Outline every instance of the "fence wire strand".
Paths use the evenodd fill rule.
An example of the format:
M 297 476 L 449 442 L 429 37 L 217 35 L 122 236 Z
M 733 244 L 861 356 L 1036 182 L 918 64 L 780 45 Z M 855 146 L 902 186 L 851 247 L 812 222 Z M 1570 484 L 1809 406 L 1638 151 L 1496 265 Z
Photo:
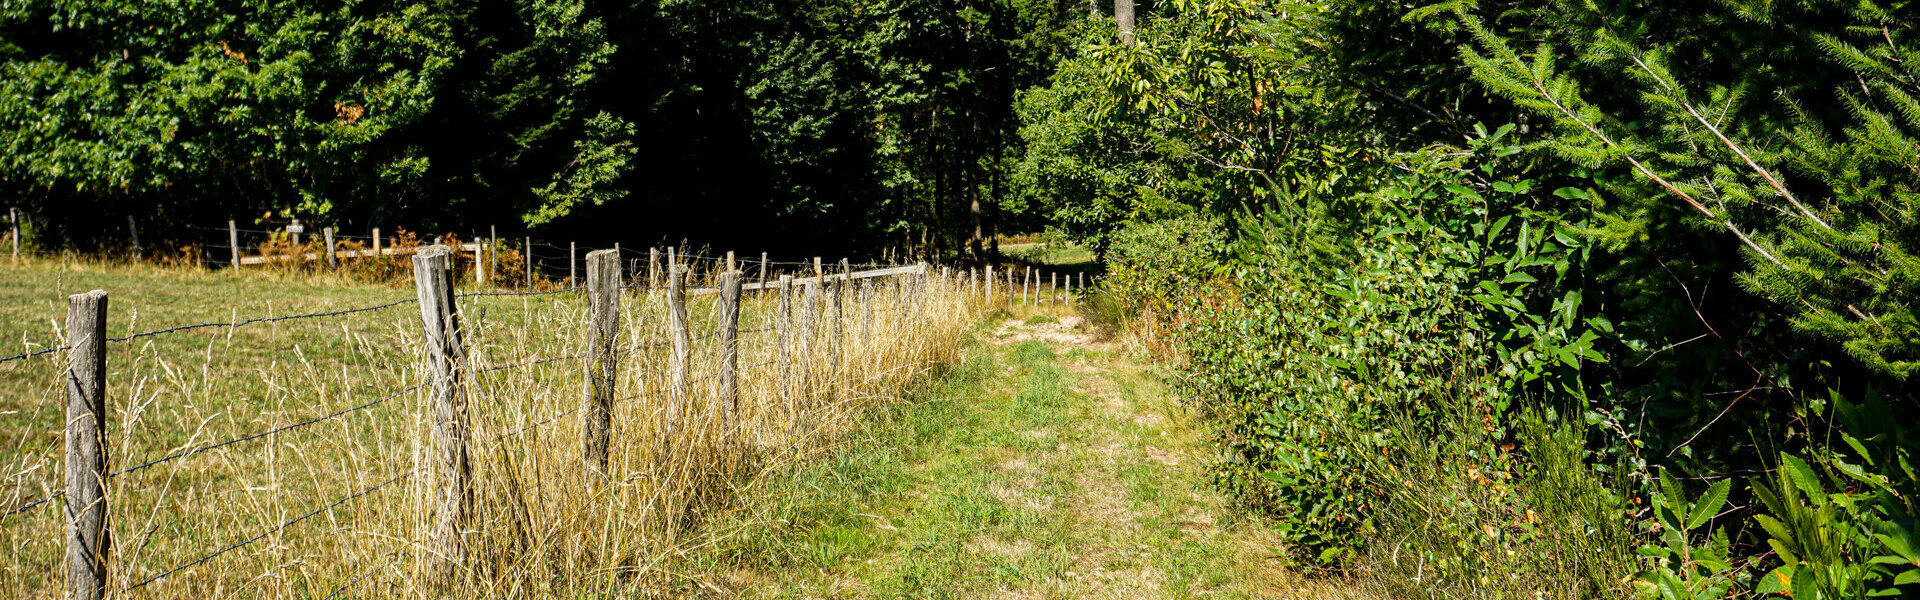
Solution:
M 211 444 L 177 452 L 111 473 L 108 477 L 115 477 L 203 452 L 308 426 L 379 405 L 426 386 L 426 383 L 418 383 L 378 399 L 328 414 Z
M 414 468 L 386 481 L 338 499 L 333 502 L 262 532 L 250 538 L 233 544 L 200 558 L 179 565 L 159 574 L 128 586 L 127 591 L 132 591 L 188 568 L 202 564 L 229 552 L 245 547 L 296 524 L 353 500 L 372 493 L 420 472 L 423 468 Z

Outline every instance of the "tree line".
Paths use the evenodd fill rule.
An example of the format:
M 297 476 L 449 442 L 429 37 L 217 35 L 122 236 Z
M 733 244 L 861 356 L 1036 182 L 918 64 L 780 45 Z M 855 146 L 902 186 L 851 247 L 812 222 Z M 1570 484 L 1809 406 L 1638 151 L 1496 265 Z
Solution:
M 1063 0 L 814 0 L 774 3 L 727 0 L 614 2 L 405 0 L 334 3 L 191 0 L 166 3 L 106 1 L 12 3 L 0 9 L 0 198 L 31 215 L 40 244 L 84 249 L 124 242 L 124 215 L 136 216 L 148 238 L 191 238 L 189 226 L 275 224 L 291 219 L 355 230 L 379 227 L 461 232 L 488 228 L 583 240 L 652 237 L 745 247 L 855 253 L 912 245 L 945 257 L 974 251 L 995 231 L 1036 226 L 999 208 L 1010 189 L 1007 165 L 1020 153 L 1015 95 L 1045 82 L 1059 56 L 1088 28 L 1112 30 L 1105 7 Z

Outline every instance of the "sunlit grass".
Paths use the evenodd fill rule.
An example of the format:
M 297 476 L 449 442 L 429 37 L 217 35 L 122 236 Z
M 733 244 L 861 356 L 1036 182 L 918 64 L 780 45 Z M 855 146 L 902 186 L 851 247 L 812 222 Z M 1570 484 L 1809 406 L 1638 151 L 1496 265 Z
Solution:
M 794 462 L 850 426 L 863 410 L 892 402 L 954 356 L 958 337 L 980 308 L 965 284 L 935 276 L 921 288 L 904 279 L 876 280 L 847 288 L 838 329 L 824 320 L 795 345 L 792 395 L 783 384 L 775 331 L 742 334 L 741 426 L 732 432 L 719 428 L 716 348 L 714 295 L 690 295 L 692 386 L 677 427 L 667 428 L 667 318 L 663 292 L 632 291 L 622 298 L 622 341 L 632 350 L 620 360 L 611 476 L 590 484 L 581 465 L 582 360 L 565 360 L 519 369 L 468 374 L 467 394 L 474 432 L 475 511 L 460 597 L 569 597 L 647 589 L 663 580 L 659 558 L 707 542 L 686 532 L 727 499 L 735 481 Z M 419 308 L 406 304 L 371 313 L 161 335 L 109 347 L 109 471 L 181 450 L 360 405 L 419 381 Z M 109 588 L 119 590 L 419 467 L 426 452 L 427 394 L 416 392 L 315 425 L 190 456 L 112 479 L 109 492 L 114 540 Z M 372 305 L 412 296 L 411 287 L 309 273 L 246 274 L 48 259 L 0 269 L 0 331 L 22 351 L 59 344 L 67 294 L 99 288 L 110 292 L 109 336 L 179 324 Z M 427 477 L 410 477 L 136 591 L 139 597 L 327 597 L 419 595 L 429 515 Z M 7 469 L 0 507 L 11 508 L 60 488 L 63 393 L 58 384 L 62 353 L 0 365 L 0 458 Z M 584 300 L 574 293 L 548 296 L 461 298 L 467 345 L 477 368 L 579 353 L 584 335 Z M 0 542 L 14 549 L 0 570 L 0 595 L 16 598 L 59 598 L 65 580 L 59 502 L 0 520 Z M 739 328 L 746 331 L 772 326 L 775 295 L 748 293 Z M 822 313 L 833 315 L 831 294 L 822 294 Z

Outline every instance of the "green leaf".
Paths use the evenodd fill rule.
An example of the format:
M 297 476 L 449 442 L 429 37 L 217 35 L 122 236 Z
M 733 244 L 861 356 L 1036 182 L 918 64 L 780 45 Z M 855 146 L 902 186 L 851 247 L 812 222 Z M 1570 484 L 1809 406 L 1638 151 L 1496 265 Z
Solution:
M 1703 525 L 1724 506 L 1730 489 L 1731 479 L 1722 479 L 1709 487 L 1689 510 L 1690 515 L 1686 526 L 1688 530 L 1697 529 Z

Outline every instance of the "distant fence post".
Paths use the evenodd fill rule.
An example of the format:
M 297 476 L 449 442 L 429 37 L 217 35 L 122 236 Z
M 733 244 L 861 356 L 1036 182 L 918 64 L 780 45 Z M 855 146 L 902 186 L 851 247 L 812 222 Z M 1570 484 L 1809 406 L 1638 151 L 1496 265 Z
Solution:
M 758 281 L 760 285 L 765 286 L 768 280 L 768 252 L 763 252 L 761 256 Z
M 531 245 L 531 238 L 528 236 L 523 239 L 523 260 L 525 264 L 526 277 L 525 281 L 526 287 L 531 288 L 534 286 L 534 263 Z
M 107 414 L 105 402 L 105 339 L 107 291 L 95 291 L 69 296 L 68 341 L 70 347 L 66 381 L 67 397 L 65 439 L 66 478 L 68 595 L 71 599 L 98 600 L 105 597 L 110 539 L 109 515 L 105 493 L 107 483 L 104 423 Z
M 790 403 L 793 395 L 794 379 L 792 364 L 793 344 L 792 288 L 793 276 L 784 274 L 779 276 L 778 284 L 779 296 L 776 318 L 778 349 L 778 359 L 780 368 L 781 392 L 783 396 L 783 403 Z
M 577 243 L 569 241 L 568 280 L 570 286 L 578 285 L 576 265 L 577 249 Z
M 139 258 L 143 257 L 142 247 L 138 233 L 136 221 L 133 215 L 127 215 L 127 221 L 130 234 L 132 241 L 132 247 L 135 257 Z
M 994 278 L 993 266 L 989 265 L 985 267 L 984 277 L 985 289 L 985 296 L 989 303 L 995 299 Z
M 462 364 L 465 358 L 459 321 L 454 305 L 452 264 L 453 250 L 437 244 L 414 255 L 412 259 L 416 291 L 421 310 L 424 342 L 427 352 L 427 369 L 432 397 L 431 483 L 434 520 L 428 543 L 430 586 L 443 592 L 453 590 L 465 557 L 465 545 L 461 532 L 467 528 L 472 502 L 470 487 L 471 467 L 467 443 L 470 433 L 465 395 L 460 383 Z
M 800 366 L 799 379 L 800 387 L 799 396 L 803 399 L 810 399 L 814 391 L 814 380 L 811 359 L 818 354 L 818 322 L 822 316 L 820 280 L 817 276 L 809 281 L 804 287 L 804 298 L 800 323 L 799 361 Z
M 236 220 L 229 219 L 229 229 L 230 267 L 237 269 L 240 267 L 241 250 L 239 244 L 239 239 Z
M 618 334 L 622 280 L 618 256 L 611 250 L 599 250 L 587 254 L 588 271 L 587 282 L 591 324 L 588 331 L 588 347 L 591 354 L 588 363 L 589 399 L 587 410 L 583 418 L 584 438 L 584 462 L 597 473 L 604 475 L 607 469 L 610 443 L 611 410 L 616 384 L 617 367 L 616 346 Z
M 658 247 L 650 247 L 648 250 L 648 267 L 646 277 L 647 284 L 648 289 L 660 287 L 659 276 L 659 257 L 660 255 Z
M 691 343 L 688 313 L 685 302 L 685 283 L 690 269 L 684 265 L 670 264 L 668 276 L 668 303 L 671 315 L 670 321 L 672 358 L 670 368 L 671 399 L 667 412 L 667 432 L 677 431 L 683 409 L 688 408 L 690 395 L 689 384 Z
M 839 382 L 844 355 L 843 344 L 844 289 L 849 279 L 848 263 L 844 258 L 841 262 L 841 273 L 834 276 L 833 280 L 832 295 L 830 299 L 832 325 L 828 342 L 828 381 Z M 838 399 L 838 388 L 834 388 L 834 396 Z
M 338 265 L 335 247 L 334 232 L 334 227 L 327 227 L 323 229 L 324 240 L 326 247 L 325 254 L 327 262 L 328 268 L 337 268 Z
M 737 341 L 740 310 L 739 301 L 742 284 L 742 272 L 730 268 L 719 277 L 720 322 L 718 328 L 720 352 L 721 416 L 721 429 L 726 440 L 732 441 L 738 433 L 735 429 L 738 410 L 738 352 Z
M 17 262 L 19 258 L 19 243 L 20 233 L 18 211 L 14 208 L 9 208 L 9 220 L 11 232 L 10 238 L 12 241 L 12 259 Z
M 863 351 L 870 352 L 872 343 L 873 307 L 873 292 L 875 285 L 870 281 L 862 284 L 860 294 L 863 313 L 861 336 L 861 347 Z
M 372 228 L 371 232 L 373 256 L 375 260 L 381 260 L 383 256 L 382 251 L 382 238 L 380 228 Z

